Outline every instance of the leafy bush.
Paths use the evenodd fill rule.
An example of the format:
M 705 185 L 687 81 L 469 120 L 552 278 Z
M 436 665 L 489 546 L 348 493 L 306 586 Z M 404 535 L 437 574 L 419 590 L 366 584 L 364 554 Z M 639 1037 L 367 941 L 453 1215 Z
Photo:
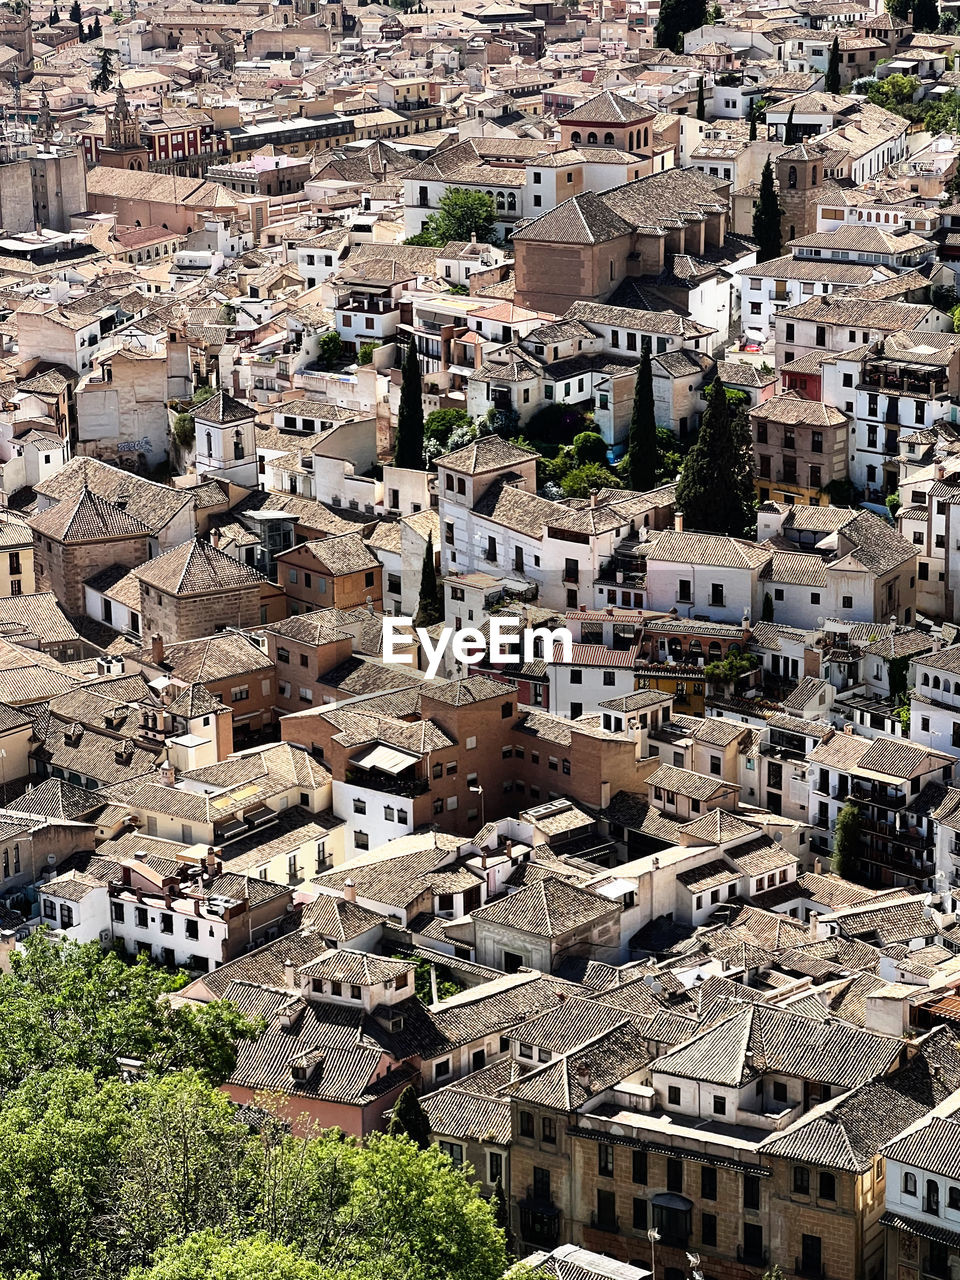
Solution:
M 196 438 L 195 420 L 191 414 L 183 412 L 176 415 L 173 425 L 173 437 L 182 448 L 188 448 L 192 446 Z
M 371 364 L 373 360 L 373 353 L 380 344 L 375 342 L 362 344 L 358 352 L 357 363 L 362 366 Z

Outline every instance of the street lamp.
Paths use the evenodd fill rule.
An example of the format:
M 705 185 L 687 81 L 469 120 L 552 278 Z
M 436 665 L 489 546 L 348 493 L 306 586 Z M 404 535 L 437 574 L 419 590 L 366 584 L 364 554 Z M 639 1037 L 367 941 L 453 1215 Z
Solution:
M 484 791 L 482 784 L 477 783 L 469 785 L 469 792 L 479 795 L 480 814 L 480 823 L 481 829 L 485 824 L 485 814 Z
M 655 1251 L 655 1247 L 662 1237 L 659 1232 L 654 1226 L 647 1231 L 647 1237 L 651 1245 L 651 1280 L 656 1280 L 656 1271 L 655 1264 L 656 1260 Z

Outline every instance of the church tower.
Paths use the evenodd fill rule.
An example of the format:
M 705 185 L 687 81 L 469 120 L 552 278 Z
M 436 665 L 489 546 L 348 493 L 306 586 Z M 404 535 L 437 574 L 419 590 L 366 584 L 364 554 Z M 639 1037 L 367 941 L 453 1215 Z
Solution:
M 122 85 L 118 80 L 114 107 L 106 110 L 105 146 L 101 149 L 97 158 L 100 165 L 143 171 L 149 167 L 149 152 L 141 140 L 140 128 L 137 119 L 130 112 Z

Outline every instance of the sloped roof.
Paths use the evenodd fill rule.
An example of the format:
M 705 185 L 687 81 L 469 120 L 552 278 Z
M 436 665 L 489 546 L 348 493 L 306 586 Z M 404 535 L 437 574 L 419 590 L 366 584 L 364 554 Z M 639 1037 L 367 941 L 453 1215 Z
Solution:
M 262 574 L 201 539 L 193 539 L 149 561 L 136 571 L 139 581 L 168 594 L 193 595 L 254 586 L 267 580 Z

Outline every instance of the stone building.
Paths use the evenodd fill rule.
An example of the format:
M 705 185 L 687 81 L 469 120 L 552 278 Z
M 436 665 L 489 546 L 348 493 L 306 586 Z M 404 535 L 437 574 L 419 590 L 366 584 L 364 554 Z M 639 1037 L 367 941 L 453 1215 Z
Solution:
M 158 634 L 170 643 L 207 636 L 224 627 L 249 627 L 261 622 L 261 589 L 269 586 L 267 579 L 255 570 L 200 539 L 194 539 L 148 562 L 136 573 L 140 583 L 142 628 L 143 634 Z

